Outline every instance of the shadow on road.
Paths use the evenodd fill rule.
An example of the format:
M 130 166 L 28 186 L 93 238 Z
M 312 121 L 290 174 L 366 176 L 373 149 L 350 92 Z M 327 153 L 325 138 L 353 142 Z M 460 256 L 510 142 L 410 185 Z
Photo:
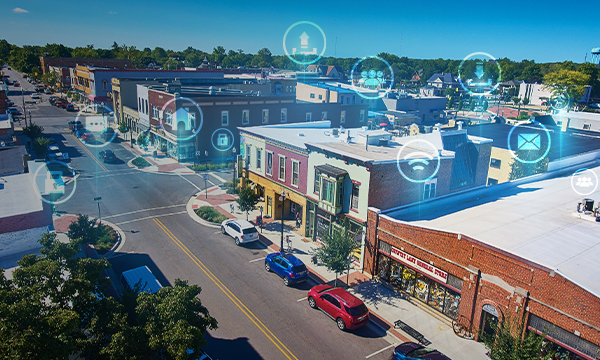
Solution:
M 242 337 L 234 339 L 224 339 L 211 336 L 210 332 L 206 332 L 205 340 L 209 343 L 202 349 L 213 359 L 222 359 L 220 360 L 229 359 L 260 360 L 263 359 L 251 345 L 246 337 Z
M 113 257 L 108 259 L 111 265 L 113 270 L 119 279 L 120 279 L 122 272 L 146 265 L 151 271 L 159 282 L 163 287 L 172 285 L 156 265 L 149 255 L 145 254 L 131 253 L 122 254 L 116 253 Z

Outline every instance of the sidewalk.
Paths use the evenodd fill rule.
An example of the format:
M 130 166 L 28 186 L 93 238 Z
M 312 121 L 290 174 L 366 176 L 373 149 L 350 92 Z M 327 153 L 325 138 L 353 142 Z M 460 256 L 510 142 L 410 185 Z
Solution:
M 372 322 L 394 336 L 399 339 L 399 343 L 407 341 L 419 342 L 406 331 L 394 328 L 394 321 L 400 320 L 424 336 L 425 344 L 442 352 L 453 360 L 487 360 L 485 345 L 471 340 L 466 340 L 455 335 L 452 328 L 450 320 L 410 296 L 398 294 L 376 281 L 356 267 L 350 270 L 350 274 L 344 274 L 338 277 L 337 285 L 346 288 L 362 300 L 370 308 Z M 313 264 L 311 254 L 317 248 L 318 244 L 297 234 L 291 227 L 285 224 L 283 229 L 284 239 L 288 236 L 292 242 L 293 254 L 306 264 L 314 281 L 318 283 L 328 283 L 332 286 L 336 275 L 321 264 Z M 234 197 L 216 186 L 196 194 L 190 201 L 192 210 L 202 206 L 213 206 L 221 213 L 230 218 L 246 219 L 246 214 L 239 211 Z M 260 240 L 272 251 L 279 251 L 281 239 L 281 222 L 263 217 L 263 229 L 259 229 L 260 233 Z M 256 217 L 261 215 L 259 209 L 249 212 L 248 220 L 255 223 Z M 230 213 L 232 202 L 234 206 L 234 212 Z M 289 224 L 295 224 L 285 221 Z
M 135 144 L 132 146 L 129 141 L 122 141 L 122 146 L 131 151 L 136 155 L 142 157 L 152 165 L 147 167 L 139 168 L 131 163 L 127 163 L 130 167 L 141 171 L 159 173 L 168 173 L 178 175 L 185 175 L 196 174 L 193 170 L 189 169 L 185 164 L 178 162 L 168 156 L 164 152 L 159 151 L 157 147 L 149 146 L 146 150 L 142 149 L 139 145 Z M 157 157 L 153 156 L 154 151 L 157 151 Z

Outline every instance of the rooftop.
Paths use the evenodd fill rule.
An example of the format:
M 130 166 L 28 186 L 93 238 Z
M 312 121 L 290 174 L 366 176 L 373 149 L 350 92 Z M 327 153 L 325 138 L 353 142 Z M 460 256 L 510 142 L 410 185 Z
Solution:
M 581 219 L 575 211 L 577 204 L 583 198 L 572 189 L 570 173 L 528 183 L 521 182 L 496 185 L 480 190 L 463 193 L 388 213 L 386 215 L 413 225 L 460 233 L 508 252 L 552 269 L 591 292 L 600 298 L 600 279 L 597 275 L 600 271 L 600 238 L 597 234 L 600 230 L 600 223 Z M 596 189 L 588 198 L 600 200 L 600 190 Z M 596 174 L 600 173 L 600 167 L 591 168 Z
M 33 212 L 42 211 L 42 201 L 33 188 L 33 184 L 31 180 L 30 174 L 18 174 L 0 178 L 0 205 L 0 218 L 9 217 Z
M 547 154 L 550 161 L 588 152 L 600 149 L 600 138 L 597 134 L 578 132 L 562 132 L 559 128 L 555 127 L 546 126 L 549 132 L 551 143 L 550 147 L 551 151 Z M 469 135 L 478 136 L 488 138 L 493 140 L 493 146 L 497 148 L 508 149 L 508 139 L 509 133 L 514 127 L 508 124 L 492 123 L 494 124 L 472 125 L 466 128 Z M 520 125 L 524 132 L 541 132 L 540 127 L 536 126 Z M 511 136 L 511 145 L 514 150 L 517 145 L 516 139 L 517 135 L 516 130 Z M 547 138 L 544 134 L 541 139 L 543 148 L 546 146 Z
M 0 175 L 4 175 L 20 173 L 24 173 L 23 159 L 22 155 L 27 154 L 25 146 L 19 145 L 21 146 L 12 146 L 0 147 Z M 1 201 L 2 206 L 4 206 Z

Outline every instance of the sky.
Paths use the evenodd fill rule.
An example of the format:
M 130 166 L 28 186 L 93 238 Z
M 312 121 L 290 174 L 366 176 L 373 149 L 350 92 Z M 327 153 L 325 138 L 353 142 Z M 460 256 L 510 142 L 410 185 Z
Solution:
M 290 26 L 299 21 L 310 21 L 320 26 L 326 36 L 326 50 L 324 56 L 357 57 L 376 55 L 383 52 L 411 58 L 442 59 L 462 59 L 474 52 L 485 52 L 496 58 L 509 58 L 516 61 L 527 59 L 538 63 L 568 61 L 580 63 L 591 58 L 591 49 L 600 46 L 600 24 L 597 1 L 582 0 L 574 6 L 567 2 L 550 0 L 542 2 L 506 0 L 502 1 L 387 1 L 373 2 L 349 0 L 345 1 L 220 1 L 180 0 L 176 2 L 149 0 L 108 0 L 89 2 L 30 0 L 19 1 L 3 0 L 0 6 L 3 20 L 0 24 L 0 37 L 15 45 L 44 45 L 48 43 L 60 43 L 70 47 L 93 45 L 97 48 L 109 48 L 113 43 L 133 45 L 139 49 L 159 47 L 181 51 L 189 46 L 208 52 L 220 45 L 228 49 L 242 49 L 247 53 L 255 53 L 265 46 L 275 55 L 283 55 L 283 36 Z

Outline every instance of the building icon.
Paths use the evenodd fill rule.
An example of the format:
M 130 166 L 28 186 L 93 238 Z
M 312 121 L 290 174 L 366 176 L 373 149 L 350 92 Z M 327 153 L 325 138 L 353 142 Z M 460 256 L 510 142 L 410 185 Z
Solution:
M 188 131 L 192 130 L 195 126 L 195 113 L 190 112 L 188 108 L 179 108 L 174 115 L 173 127 L 178 128 L 179 123 L 183 121 L 185 130 Z

